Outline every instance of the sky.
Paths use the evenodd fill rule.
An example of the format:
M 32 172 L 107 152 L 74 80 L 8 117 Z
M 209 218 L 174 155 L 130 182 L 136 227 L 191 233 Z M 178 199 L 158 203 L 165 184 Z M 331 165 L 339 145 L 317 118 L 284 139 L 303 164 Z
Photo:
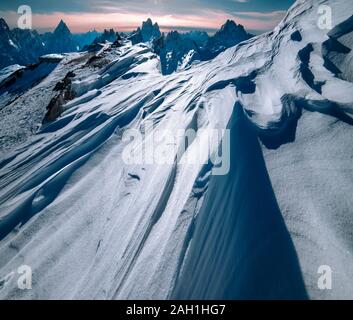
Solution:
M 10 27 L 16 27 L 19 16 L 17 10 L 20 5 L 28 5 L 32 8 L 33 20 L 33 28 L 43 32 L 53 30 L 60 20 L 64 20 L 72 32 L 79 33 L 94 29 L 101 31 L 105 28 L 113 28 L 119 31 L 132 31 L 149 17 L 158 23 L 163 31 L 176 30 L 203 30 L 214 33 L 228 19 L 233 19 L 236 23 L 240 23 L 249 31 L 257 34 L 271 30 L 281 21 L 289 7 L 293 4 L 295 0 L 27 0 L 0 0 L 0 16 L 5 18 Z

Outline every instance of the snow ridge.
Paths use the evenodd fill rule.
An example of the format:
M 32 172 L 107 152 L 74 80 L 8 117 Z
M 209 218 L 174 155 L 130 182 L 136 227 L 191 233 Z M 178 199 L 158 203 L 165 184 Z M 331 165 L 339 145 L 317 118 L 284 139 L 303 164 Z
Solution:
M 346 298 L 352 296 L 350 282 L 353 276 L 351 199 L 353 156 L 351 145 L 353 94 L 351 76 L 352 24 L 353 4 L 342 0 L 312 1 L 296 1 L 283 21 L 272 32 L 249 39 L 225 51 L 212 60 L 199 63 L 170 75 L 161 75 L 159 58 L 148 45 L 123 41 L 118 48 L 106 42 L 98 52 L 85 52 L 66 55 L 46 78 L 32 86 L 0 111 L 0 134 L 5 144 L 0 161 L 0 298 L 166 299 L 171 298 L 225 299 L 240 298 Z M 122 154 L 128 142 L 121 138 L 127 129 L 142 130 L 149 121 L 155 122 L 154 130 L 145 132 L 147 141 L 166 130 L 195 129 L 199 140 L 205 139 L 203 129 L 231 129 L 231 169 L 227 176 L 213 176 L 208 152 L 202 152 L 203 164 L 189 164 L 176 161 L 167 165 L 127 164 L 122 161 Z M 42 125 L 50 100 L 55 94 L 54 88 L 65 84 L 72 94 L 61 101 L 60 111 L 54 119 Z M 336 272 L 337 285 L 327 292 L 317 289 L 317 266 L 330 263 Z M 31 266 L 33 273 L 33 290 L 19 291 L 13 271 L 23 264 Z M 327 4 L 333 8 L 335 26 L 330 32 L 317 27 L 318 5 Z M 181 156 L 192 154 L 197 147 L 195 138 Z M 133 146 L 138 153 L 142 152 L 142 146 L 138 142 Z M 211 151 L 216 152 L 221 141 L 215 141 Z M 185 136 L 176 141 L 178 151 Z M 17 119 L 33 119 L 22 123 Z M 64 81 L 71 71 L 70 81 Z M 337 184 L 344 194 L 335 189 Z M 36 124 L 38 130 L 29 130 Z M 17 80 L 8 86 L 16 86 Z

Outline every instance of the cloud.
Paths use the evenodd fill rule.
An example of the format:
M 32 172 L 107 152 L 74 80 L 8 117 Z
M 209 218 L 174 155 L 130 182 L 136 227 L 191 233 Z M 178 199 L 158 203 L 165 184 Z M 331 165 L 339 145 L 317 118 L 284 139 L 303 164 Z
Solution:
M 48 14 L 33 14 L 33 27 L 40 30 L 54 29 L 62 18 L 73 32 L 82 32 L 94 28 L 98 30 L 105 28 L 114 28 L 121 31 L 130 31 L 142 24 L 140 23 L 150 17 L 153 21 L 157 21 L 161 28 L 166 30 L 174 28 L 177 29 L 194 29 L 203 28 L 211 31 L 218 29 L 223 23 L 227 19 L 232 17 L 220 12 L 213 12 L 208 10 L 204 10 L 197 15 L 193 14 L 186 15 L 180 14 L 165 14 L 157 15 L 150 13 L 135 13 L 123 12 L 101 13 L 75 13 L 55 12 Z M 18 16 L 16 12 L 6 12 L 7 20 L 10 25 L 15 26 L 17 22 Z
M 248 18 L 253 19 L 260 19 L 265 20 L 276 19 L 279 17 L 283 17 L 286 13 L 286 11 L 278 10 L 279 11 L 265 12 L 258 12 L 254 11 L 244 12 L 239 12 L 233 13 L 236 15 L 240 17 Z
M 285 14 L 285 10 L 270 10 L 269 2 L 265 5 L 263 1 L 255 0 L 131 0 L 62 0 L 58 1 L 36 0 L 30 0 L 33 13 L 33 24 L 35 28 L 43 30 L 53 29 L 62 17 L 74 32 L 80 32 L 95 28 L 99 30 L 106 28 L 115 28 L 119 30 L 131 30 L 140 25 L 142 21 L 149 17 L 153 18 L 163 28 L 197 29 L 216 30 L 228 19 L 234 19 L 237 23 L 241 23 L 249 30 L 267 31 L 273 28 L 282 18 Z M 23 0 L 14 0 L 10 1 L 0 1 L 0 14 L 9 20 L 11 26 L 15 26 L 17 17 L 17 6 L 23 4 Z
M 271 30 L 278 25 L 285 15 L 287 11 L 274 11 L 272 12 L 265 12 L 267 13 L 259 12 L 240 12 L 234 13 L 234 17 L 237 22 L 243 24 L 247 29 L 252 30 L 256 32 L 259 32 Z

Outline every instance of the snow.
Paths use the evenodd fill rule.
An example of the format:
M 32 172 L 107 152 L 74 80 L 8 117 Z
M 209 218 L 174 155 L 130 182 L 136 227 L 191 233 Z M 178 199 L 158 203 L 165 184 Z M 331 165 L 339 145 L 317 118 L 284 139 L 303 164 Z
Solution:
M 42 62 L 36 65 L 22 68 L 20 67 L 11 70 L 17 70 L 6 77 L 2 83 L 0 83 L 0 110 L 14 101 L 25 92 L 32 87 L 42 80 L 54 70 L 57 66 L 57 62 L 53 62 L 49 60 L 49 62 Z M 22 71 L 19 74 L 18 71 Z
M 26 67 L 22 66 L 21 66 L 17 64 L 6 67 L 0 70 L 0 84 L 10 76 L 17 71 Z
M 18 49 L 18 48 L 10 38 L 9 40 L 9 44 L 15 48 Z
M 108 43 L 97 53 L 69 53 L 46 78 L 22 92 L 21 96 L 0 110 L 0 294 L 0 298 L 45 299 L 169 299 L 232 299 L 311 298 L 315 299 L 352 298 L 352 218 L 353 156 L 351 144 L 353 134 L 352 117 L 353 96 L 349 50 L 337 53 L 336 49 L 324 42 L 332 38 L 352 50 L 352 29 L 346 21 L 353 15 L 353 5 L 343 0 L 325 1 L 297 1 L 285 18 L 272 32 L 255 37 L 225 51 L 212 60 L 196 64 L 167 76 L 161 75 L 159 58 L 144 44 L 132 45 L 128 42 L 113 51 Z M 156 123 L 153 132 L 145 132 L 148 142 L 156 132 L 162 139 L 164 130 L 196 129 L 197 137 L 180 156 L 185 158 L 195 154 L 198 148 L 197 141 L 205 141 L 205 129 L 231 129 L 230 172 L 226 175 L 213 175 L 209 154 L 202 148 L 200 164 L 177 161 L 162 165 L 144 163 L 128 165 L 121 160 L 128 142 L 121 138 L 128 129 L 142 130 L 152 119 Z M 74 72 L 71 87 L 75 97 L 63 105 L 63 113 L 54 121 L 40 126 L 55 86 L 70 71 Z M 334 8 L 334 28 L 330 31 L 317 29 L 318 4 L 328 4 Z M 15 270 L 22 264 L 31 266 L 33 273 L 33 290 L 18 290 Z M 330 265 L 334 271 L 332 290 L 318 290 L 318 271 L 319 265 Z M 137 141 L 132 145 L 138 154 L 143 152 L 141 145 Z M 217 152 L 220 141 L 216 140 L 211 147 L 211 153 Z M 179 137 L 174 150 L 180 150 L 184 137 Z M 170 157 L 176 160 L 178 151 L 172 151 Z M 330 63 L 344 70 L 339 72 Z
M 65 56 L 61 54 L 46 54 L 48 55 L 44 55 L 40 57 L 40 60 L 51 61 L 61 61 Z
M 193 58 L 193 56 L 195 53 L 195 51 L 194 50 L 190 50 L 187 54 L 185 54 L 183 58 L 181 63 L 179 63 L 178 68 L 178 70 L 182 70 L 189 66 L 190 65 Z

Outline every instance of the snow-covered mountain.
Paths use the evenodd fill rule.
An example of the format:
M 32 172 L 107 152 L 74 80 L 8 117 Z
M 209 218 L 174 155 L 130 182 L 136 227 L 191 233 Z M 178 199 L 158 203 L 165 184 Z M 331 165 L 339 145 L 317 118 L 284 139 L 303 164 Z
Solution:
M 11 31 L 3 18 L 0 18 L 0 69 L 14 64 L 27 65 L 36 62 L 39 56 L 45 54 L 45 45 L 40 35 L 34 30 L 23 30 L 16 28 Z M 29 47 L 32 50 L 28 50 Z
M 74 39 L 77 43 L 81 49 L 87 46 L 92 44 L 94 41 L 96 39 L 101 36 L 102 33 L 95 30 L 93 30 L 85 33 L 83 33 L 73 34 Z
M 157 22 L 153 24 L 152 20 L 149 18 L 147 20 L 143 22 L 141 27 L 138 27 L 136 31 L 134 31 L 130 37 L 132 44 L 137 44 L 143 42 L 147 43 L 159 38 L 161 35 L 161 33 Z
M 184 33 L 180 33 L 177 31 L 172 31 L 165 34 L 161 34 L 159 27 L 157 23 L 153 24 L 152 20 L 150 19 L 142 23 L 142 27 L 137 29 L 129 38 L 133 44 L 144 43 L 150 43 L 156 53 L 160 56 L 161 66 L 161 70 L 164 75 L 170 74 L 178 70 L 181 70 L 191 66 L 194 61 L 206 61 L 215 57 L 226 49 L 252 37 L 252 35 L 246 32 L 242 25 L 237 25 L 233 20 L 227 20 L 220 30 L 210 38 L 206 32 L 196 31 L 192 31 Z
M 209 35 L 204 31 L 200 31 L 194 30 L 195 31 L 184 32 L 186 33 L 181 33 L 181 37 L 184 39 L 188 39 L 194 41 L 197 45 L 198 47 L 202 47 L 206 45 L 206 44 L 209 39 Z
M 92 43 L 94 44 L 101 43 L 109 42 L 113 43 L 116 41 L 121 40 L 121 38 L 118 32 L 114 31 L 114 29 L 112 29 L 108 30 L 104 29 L 103 33 L 96 38 Z
M 68 27 L 62 19 L 58 25 L 52 33 L 45 33 L 43 36 L 44 44 L 46 49 L 46 53 L 50 54 L 51 53 L 56 53 L 60 54 L 61 53 L 74 52 L 79 50 L 80 48 Z
M 231 47 L 243 41 L 250 39 L 250 38 L 254 36 L 245 31 L 244 27 L 240 24 L 236 24 L 233 20 L 227 20 L 225 24 L 222 26 L 220 30 L 216 32 L 213 36 L 208 39 L 207 42 L 203 48 L 205 57 L 209 58 L 213 58 L 226 49 Z
M 40 56 L 53 53 L 60 54 L 60 53 L 75 52 L 87 45 L 92 43 L 100 34 L 96 32 L 92 31 L 85 34 L 73 35 L 63 20 L 62 19 L 53 32 L 48 32 L 44 34 L 40 34 L 35 30 L 23 29 L 15 28 L 11 30 L 4 19 L 0 17 L 0 69 L 15 64 L 24 65 L 24 66 L 37 63 Z
M 201 56 L 199 53 L 199 48 L 196 42 L 188 37 L 181 34 L 177 31 L 171 31 L 165 37 L 163 33 L 163 35 L 154 41 L 153 47 L 156 53 L 159 55 L 161 63 L 161 69 L 163 74 L 170 74 L 175 71 L 184 69 L 192 64 L 192 62 L 196 60 L 201 61 Z
M 97 51 L 67 54 L 43 80 L 26 88 L 9 103 L 0 107 L 0 298 L 44 298 L 161 299 L 176 298 L 189 299 L 352 298 L 353 258 L 353 199 L 351 195 L 353 186 L 353 99 L 352 66 L 353 2 L 346 0 L 299 0 L 292 6 L 284 19 L 273 31 L 250 39 L 226 50 L 210 61 L 204 61 L 169 75 L 161 74 L 159 56 L 145 42 L 133 45 L 127 40 L 117 49 L 106 43 Z M 124 139 L 130 130 L 143 133 L 145 141 L 150 142 L 157 136 L 158 146 L 173 161 L 162 164 L 145 161 L 130 164 L 125 161 L 124 152 L 128 146 L 138 158 L 146 150 L 139 140 Z M 227 174 L 213 175 L 212 159 L 224 142 L 229 140 L 229 169 Z M 31 290 L 19 290 L 17 286 L 17 270 L 22 265 L 30 266 L 33 273 Z M 0 80 L 8 83 L 1 96 L 17 87 L 20 79 L 12 76 L 17 68 L 0 72 Z M 319 28 L 320 5 L 329 5 L 333 13 L 331 29 Z M 332 289 L 323 290 L 318 286 L 320 266 L 332 269 Z M 166 132 L 183 132 L 192 128 L 197 135 L 186 144 L 186 135 L 181 135 L 172 142 L 166 139 Z M 226 130 L 230 133 L 214 140 L 207 151 L 207 130 Z M 193 163 L 185 161 L 199 152 L 201 162 Z

